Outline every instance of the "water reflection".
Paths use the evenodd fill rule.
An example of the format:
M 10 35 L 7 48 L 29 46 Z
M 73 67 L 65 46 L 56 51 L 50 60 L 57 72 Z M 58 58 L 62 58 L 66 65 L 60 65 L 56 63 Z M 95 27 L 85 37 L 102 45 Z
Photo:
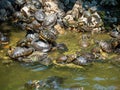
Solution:
M 22 63 L 21 65 L 25 67 L 26 68 L 30 69 L 32 71 L 37 71 L 35 72 L 39 71 L 42 71 L 48 69 L 50 69 L 51 66 L 47 66 L 39 64 L 31 63 Z
M 97 77 L 93 78 L 94 81 L 102 81 L 107 80 L 105 78 Z
M 116 90 L 117 88 L 116 87 L 111 85 L 112 86 L 103 86 L 99 84 L 95 84 L 93 87 L 94 90 Z
M 102 64 L 95 65 L 88 69 L 83 71 L 80 70 L 74 71 L 74 69 L 68 68 L 67 67 L 57 68 L 53 66 L 48 67 L 38 64 L 28 64 L 22 63 L 20 66 L 18 63 L 14 63 L 13 65 L 9 67 L 5 67 L 4 65 L 0 65 L 0 75 L 1 79 L 0 84 L 1 90 L 25 90 L 24 86 L 25 82 L 29 81 L 30 80 L 44 80 L 49 77 L 51 76 L 51 77 L 56 75 L 57 76 L 61 76 L 59 77 L 65 78 L 63 83 L 60 87 L 56 89 L 43 88 L 37 89 L 40 90 L 77 90 L 81 89 L 86 90 L 119 90 L 120 78 L 119 73 L 120 75 L 119 69 L 109 64 L 103 64 L 105 65 L 101 67 Z M 113 68 L 108 68 L 111 67 Z

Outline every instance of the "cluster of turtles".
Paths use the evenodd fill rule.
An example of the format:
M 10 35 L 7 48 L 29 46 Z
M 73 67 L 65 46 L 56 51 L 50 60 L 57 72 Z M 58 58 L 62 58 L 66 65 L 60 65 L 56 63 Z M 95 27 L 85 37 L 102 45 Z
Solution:
M 40 61 L 40 63 L 44 63 L 46 65 L 49 63 L 47 62 L 51 62 L 51 59 L 48 57 L 47 52 L 51 51 L 51 50 L 56 48 L 58 49 L 67 50 L 67 47 L 63 44 L 58 44 L 57 45 L 56 40 L 59 33 L 59 29 L 54 27 L 57 25 L 61 26 L 59 27 L 74 27 L 74 25 L 72 26 L 69 23 L 73 21 L 74 22 L 75 22 L 77 25 L 79 20 L 74 20 L 80 18 L 78 17 L 74 17 L 74 15 L 77 15 L 81 9 L 80 3 L 77 0 L 72 10 L 67 12 L 64 5 L 65 4 L 57 0 L 53 1 L 49 0 L 48 1 L 30 0 L 26 1 L 24 0 L 18 1 L 20 0 L 16 0 L 16 3 L 20 5 L 19 9 L 21 10 L 15 12 L 13 15 L 13 20 L 17 25 L 21 25 L 21 28 L 26 30 L 27 33 L 26 34 L 25 38 L 22 39 L 18 41 L 16 47 L 10 47 L 10 49 L 8 51 L 8 56 L 13 59 L 20 61 L 31 62 Z M 70 15 L 70 12 L 72 13 L 72 11 L 75 11 L 73 14 Z M 72 20 L 68 18 L 69 16 L 73 18 Z M 78 12 L 76 13 L 75 13 L 76 11 L 73 9 L 77 9 Z M 85 17 L 84 13 L 83 16 L 80 16 L 83 18 Z M 85 12 L 89 14 L 89 12 L 88 11 L 84 11 Z M 91 15 L 90 17 L 92 18 Z M 69 14 L 67 14 L 68 12 Z M 32 61 L 31 59 L 32 57 Z M 77 5 L 77 8 L 76 7 Z M 81 12 L 82 13 L 83 11 Z
M 5 0 L 7 1 L 2 0 L 1 3 L 2 5 L 3 3 L 3 7 L 0 7 L 0 11 L 2 12 L 3 8 L 5 12 L 13 13 L 12 14 L 12 21 L 23 29 L 29 30 L 33 30 L 36 32 L 40 33 L 41 30 L 47 29 L 47 30 L 55 28 L 60 32 L 58 26 L 62 28 L 69 28 L 73 30 L 75 29 L 79 31 L 100 31 L 104 29 L 102 20 L 100 16 L 97 12 L 97 8 L 95 7 L 89 7 L 83 8 L 82 1 L 81 2 L 78 0 L 79 1 L 73 0 L 19 0 L 21 1 L 17 0 L 13 1 L 14 0 Z M 9 8 L 11 9 L 8 11 L 6 11 L 8 7 Z M 9 16 L 10 15 L 6 13 L 6 15 L 7 15 Z M 3 12 L 0 16 L 2 17 L 2 16 Z M 1 19 L 2 20 L 4 18 L 1 18 Z M 9 6 L 8 4 L 9 2 Z M 7 5 L 4 5 L 5 4 Z M 7 19 L 7 16 L 6 17 Z
M 87 3 L 89 1 L 85 1 L 83 4 L 84 1 L 74 0 L 5 0 L 0 1 L 3 6 L 0 6 L 0 15 L 0 20 L 3 21 L 10 15 L 11 15 L 10 19 L 12 19 L 12 22 L 16 25 L 20 27 L 24 30 L 26 30 L 26 36 L 17 42 L 15 47 L 10 47 L 8 51 L 8 56 L 13 59 L 15 60 L 27 62 L 39 62 L 42 64 L 47 65 L 51 64 L 52 60 L 48 55 L 47 53 L 53 50 L 57 49 L 61 50 L 66 51 L 68 50 L 65 44 L 63 43 L 57 43 L 56 40 L 59 34 L 62 34 L 63 29 L 74 30 L 80 32 L 92 32 L 92 34 L 100 32 L 105 31 L 104 24 L 101 17 L 100 16 L 97 11 L 98 8 L 96 4 L 95 5 L 96 0 L 92 0 L 95 2 Z M 89 53 L 81 54 L 77 52 L 76 54 L 69 55 L 65 55 L 61 57 L 59 57 L 56 61 L 56 63 L 63 63 L 61 64 L 73 63 L 79 65 L 85 65 L 96 60 L 97 58 L 101 59 L 101 55 L 100 55 L 102 52 L 111 53 L 111 52 L 120 53 L 120 33 L 119 26 L 110 32 L 110 36 L 114 38 L 108 41 L 97 41 L 99 47 L 96 47 L 91 50 L 93 52 Z M 84 40 L 86 40 L 86 37 L 83 37 L 83 43 L 82 42 L 83 47 L 87 47 L 88 45 L 87 44 Z M 109 0 L 107 1 L 111 1 L 111 5 L 117 5 L 117 1 L 115 0 Z M 5 37 L 3 41 L 3 36 L 4 36 L 1 32 L 0 34 L 0 38 L 2 42 L 6 41 Z M 109 3 L 104 0 L 103 0 L 99 3 L 104 6 L 103 4 L 107 3 Z M 5 16 L 5 18 L 1 18 L 3 16 Z
M 63 43 L 57 43 L 52 39 L 51 38 L 55 36 L 54 35 L 53 32 L 51 36 L 49 35 L 46 34 L 50 34 L 46 31 L 44 31 L 44 34 L 46 35 L 42 36 L 37 33 L 33 33 L 33 31 L 31 32 L 32 31 L 28 31 L 28 32 L 25 37 L 26 38 L 21 39 L 17 42 L 16 47 L 10 47 L 8 51 L 8 56 L 13 59 L 15 60 L 27 62 L 38 62 L 44 65 L 48 65 L 51 64 L 52 60 L 51 62 L 51 58 L 49 58 L 47 52 L 58 49 L 58 50 L 62 50 L 66 51 L 67 49 L 66 45 Z M 49 36 L 51 37 L 50 39 Z
M 60 56 L 58 57 L 54 60 L 47 54 L 50 52 L 55 50 L 68 51 L 68 50 L 67 46 L 63 43 L 57 43 L 56 40 L 59 34 L 63 34 L 65 29 L 80 32 L 91 32 L 91 36 L 95 33 L 101 33 L 105 31 L 105 29 L 104 24 L 108 24 L 112 25 L 115 24 L 119 24 L 118 22 L 118 18 L 112 16 L 113 13 L 106 11 L 106 16 L 102 19 L 97 10 L 102 8 L 98 6 L 114 6 L 118 5 L 118 0 L 0 0 L 0 24 L 2 22 L 1 21 L 5 21 L 10 19 L 13 23 L 22 29 L 26 31 L 26 34 L 24 38 L 20 38 L 20 39 L 21 40 L 17 41 L 16 46 L 11 46 L 8 51 L 7 54 L 11 59 L 22 62 L 32 63 L 36 63 L 36 62 L 47 66 L 52 64 L 61 65 L 65 65 L 70 64 L 74 65 L 81 66 L 92 64 L 92 62 L 99 62 L 106 61 L 102 59 L 108 59 L 108 56 L 105 55 L 113 53 L 118 54 L 117 60 L 116 58 L 113 62 L 113 63 L 118 64 L 120 63 L 120 56 L 119 58 L 120 50 L 120 25 L 115 26 L 111 31 L 110 29 L 109 34 L 112 37 L 108 40 L 93 41 L 95 42 L 93 43 L 97 45 L 91 49 L 91 51 L 83 53 L 78 51 L 77 50 L 75 54 L 69 54 Z M 48 89 L 59 89 L 62 84 L 64 79 L 60 77 L 54 76 L 55 77 L 50 77 L 44 80 L 37 80 L 29 81 L 25 83 L 25 88 L 30 89 L 43 89 L 44 87 Z M 10 40 L 7 32 L 4 32 L 0 31 L 0 47 L 6 45 Z M 79 42 L 80 44 L 83 48 L 87 48 L 89 45 L 89 41 L 88 43 L 90 37 L 86 35 L 84 35 L 80 37 L 82 37 L 82 41 Z M 67 90 L 71 90 L 75 88 L 71 88 Z M 78 88 L 76 89 L 81 89 L 82 90 L 82 88 Z M 103 19 L 105 20 L 103 24 Z
M 78 51 L 74 54 L 70 54 L 61 56 L 56 59 L 56 63 L 62 64 L 66 64 L 71 63 L 78 65 L 88 65 L 93 63 L 91 62 L 104 62 L 104 59 L 109 59 L 108 53 L 109 54 L 117 54 L 119 57 L 120 51 L 120 37 L 119 39 L 120 35 L 120 27 L 118 28 L 116 28 L 111 31 L 110 30 L 109 36 L 110 34 L 111 38 L 107 40 L 102 40 L 94 41 L 94 46 L 89 50 L 91 51 L 85 52 L 80 52 Z M 84 39 L 82 39 L 84 40 L 80 43 L 83 48 L 88 48 L 89 46 L 89 42 L 87 41 L 86 43 L 86 39 L 88 38 Z M 119 62 L 118 60 L 117 58 L 117 62 Z M 87 36 L 86 34 L 85 37 Z M 90 40 L 89 38 L 88 40 Z

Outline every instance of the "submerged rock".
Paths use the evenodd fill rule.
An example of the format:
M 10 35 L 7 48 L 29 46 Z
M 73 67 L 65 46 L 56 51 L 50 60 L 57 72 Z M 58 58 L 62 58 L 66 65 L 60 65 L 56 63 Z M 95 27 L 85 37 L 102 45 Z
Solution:
M 48 79 L 42 80 L 35 80 L 31 81 L 31 80 L 26 83 L 25 84 L 25 88 L 30 89 L 41 89 L 45 88 L 50 89 L 59 89 L 64 80 L 62 77 L 54 76 L 50 77 L 46 78 Z

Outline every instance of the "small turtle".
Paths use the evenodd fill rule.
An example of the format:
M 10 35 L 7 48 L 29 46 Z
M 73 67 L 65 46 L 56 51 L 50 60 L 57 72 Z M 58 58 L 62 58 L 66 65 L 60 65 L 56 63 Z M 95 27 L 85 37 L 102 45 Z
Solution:
M 29 30 L 25 37 L 27 40 L 28 41 L 33 41 L 34 39 L 34 41 L 39 39 L 39 34 Z
M 50 58 L 48 57 L 47 53 L 45 53 L 38 51 L 33 52 L 31 55 L 30 55 L 25 58 L 23 58 L 23 61 L 26 62 L 30 62 L 34 63 L 37 62 L 43 65 L 47 65 L 47 66 L 51 64 L 52 63 Z
M 56 59 L 57 64 L 58 63 L 65 64 L 68 58 L 66 55 L 64 55 L 59 57 Z
M 26 35 L 25 38 L 21 39 L 17 42 L 17 46 L 22 47 L 30 47 L 31 46 L 31 42 L 38 40 L 39 40 L 39 34 L 37 33 L 32 32 L 34 31 L 29 30 Z
M 40 21 L 38 22 L 43 22 L 45 18 L 45 13 L 40 9 L 36 11 L 34 17 L 35 15 L 36 20 Z
M 31 42 L 31 46 L 37 51 L 46 52 L 50 51 L 52 47 L 51 44 L 50 44 L 47 42 L 40 40 L 36 41 Z
M 57 49 L 58 50 L 63 52 L 68 51 L 68 50 L 67 46 L 63 43 L 59 43 L 56 45 Z
M 48 66 L 52 64 L 52 59 L 49 57 L 47 57 L 45 58 L 39 62 L 39 63 L 43 65 Z
M 21 61 L 21 58 L 29 55 L 35 50 L 32 48 L 18 47 L 14 47 L 16 48 L 10 48 L 8 51 L 8 56 L 11 58 L 19 60 L 20 59 Z
M 22 38 L 24 39 L 19 39 L 21 40 L 17 41 L 17 45 L 15 46 L 20 47 L 24 47 L 28 46 L 28 42 L 29 43 L 26 38 Z
M 5 45 L 9 43 L 9 37 L 7 35 L 3 35 L 5 34 L 0 32 L 0 40 L 1 44 Z
M 79 16 L 80 16 L 80 12 L 79 12 L 81 7 L 80 2 L 77 0 L 74 5 L 72 9 L 72 13 L 71 13 L 74 19 L 77 20 L 78 20 Z
M 101 48 L 98 46 L 93 47 L 91 50 L 92 55 L 93 54 L 96 59 L 102 58 L 101 57 L 101 50 L 100 52 Z
M 113 39 L 111 43 L 111 44 L 113 48 L 113 50 L 114 52 L 119 54 L 120 52 L 120 40 L 118 39 Z
M 85 48 L 89 46 L 90 46 L 90 41 L 89 43 L 90 39 L 89 40 L 90 36 L 85 34 L 83 34 L 80 41 L 79 42 L 80 46 L 81 46 Z
M 87 65 L 89 61 L 88 59 L 82 56 L 80 56 L 76 58 L 73 62 L 74 64 L 79 65 Z
M 100 41 L 99 44 L 102 50 L 108 53 L 112 52 L 112 47 L 111 43 L 109 43 L 105 41 Z
M 21 12 L 20 11 L 16 11 L 13 15 L 14 21 L 12 22 L 16 22 L 21 21 L 25 18 Z
M 49 29 L 50 31 L 51 32 L 56 36 L 60 33 L 54 28 L 51 28 Z
M 56 24 L 57 20 L 57 14 L 55 13 L 53 14 L 51 14 L 45 17 L 45 20 L 43 22 L 43 27 L 47 28 L 48 27 L 52 27 Z
M 66 63 L 72 63 L 77 57 L 77 55 L 75 54 L 74 54 L 67 55 L 68 59 L 67 57 Z
M 34 81 L 31 80 L 27 82 L 26 82 L 24 86 L 25 86 L 26 89 L 31 89 L 35 88 L 36 89 L 40 88 L 42 83 L 44 82 L 40 80 L 32 80 Z
M 33 28 L 34 30 L 39 29 L 40 26 L 41 28 L 41 24 L 36 20 L 33 20 L 32 22 Z
M 81 56 L 86 58 L 87 60 L 91 61 L 95 60 L 95 55 L 92 53 L 84 53 L 82 54 L 81 55 Z
M 40 23 L 32 17 L 30 17 L 32 18 L 27 21 L 28 22 L 26 26 L 26 30 L 33 30 L 37 32 L 39 31 L 36 31 L 40 28 L 38 27 L 41 27 L 41 23 Z
M 39 34 L 40 39 L 42 39 L 46 41 L 46 40 L 52 42 L 56 40 L 57 38 L 57 37 L 54 33 L 56 32 L 52 33 L 54 32 L 46 29 L 43 30 L 41 30 Z
M 76 58 L 77 57 L 76 54 L 73 54 L 69 55 L 65 55 L 61 56 L 56 59 L 56 62 L 62 64 L 72 63 Z
M 110 32 L 110 36 L 114 38 L 120 39 L 120 32 L 118 30 L 114 29 Z
M 81 44 L 79 45 L 85 48 L 91 45 L 90 44 L 88 41 L 89 40 L 83 40 L 79 42 Z
M 112 39 L 111 44 L 114 49 L 119 47 L 120 45 L 120 40 L 118 39 Z

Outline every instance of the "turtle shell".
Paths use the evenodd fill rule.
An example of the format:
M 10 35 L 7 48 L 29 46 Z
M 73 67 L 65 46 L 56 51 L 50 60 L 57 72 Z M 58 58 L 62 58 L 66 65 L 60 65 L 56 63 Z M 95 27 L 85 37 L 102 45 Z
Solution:
M 56 13 L 52 14 L 51 14 L 47 16 L 43 22 L 43 26 L 46 27 L 50 27 L 54 26 L 57 21 L 57 17 Z
M 50 41 L 55 41 L 57 37 L 54 33 L 48 30 L 41 30 L 39 35 L 40 37 L 40 39 Z
M 38 20 L 40 22 L 44 21 L 45 17 L 45 13 L 40 9 L 41 10 L 37 10 L 35 13 L 35 17 L 37 21 Z

